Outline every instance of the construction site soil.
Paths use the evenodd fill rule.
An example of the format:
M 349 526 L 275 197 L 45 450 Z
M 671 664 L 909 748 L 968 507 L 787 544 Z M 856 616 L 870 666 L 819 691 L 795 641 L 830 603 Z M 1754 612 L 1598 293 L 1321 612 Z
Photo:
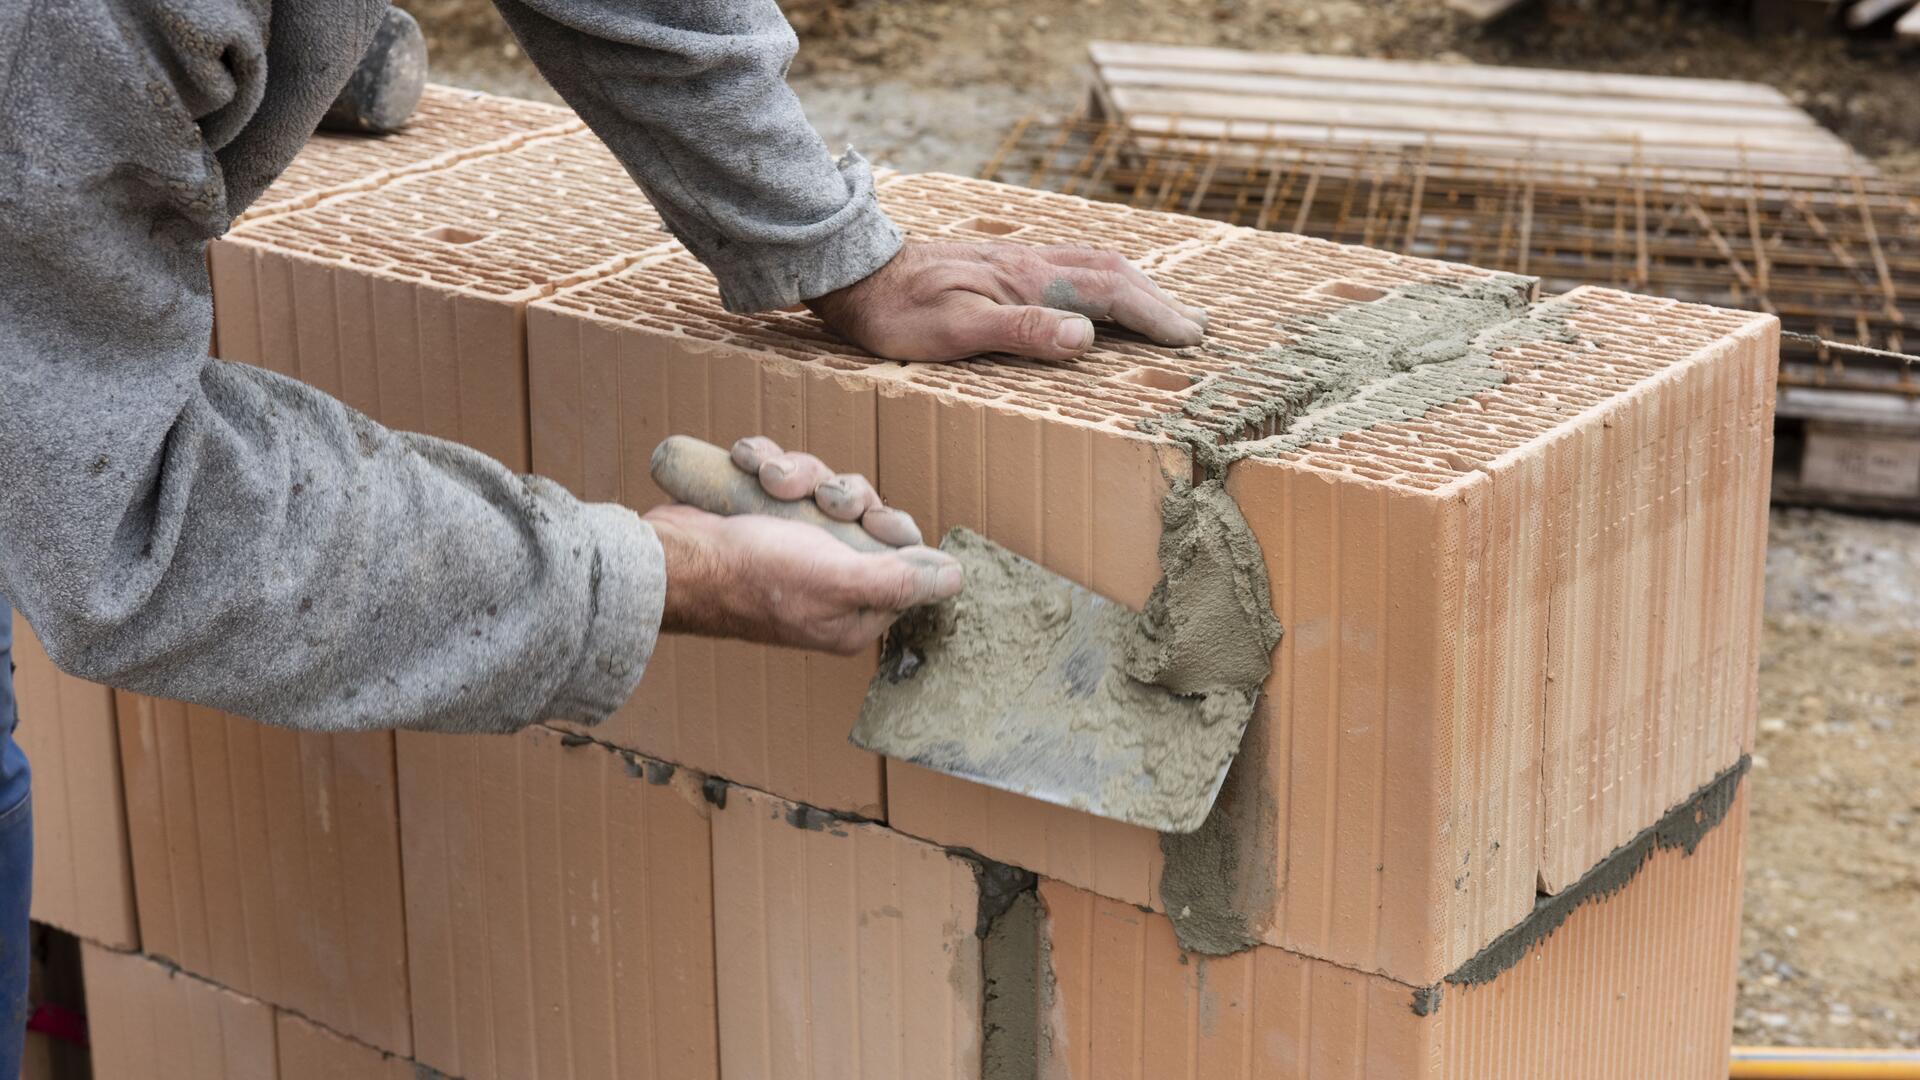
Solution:
M 1772 83 L 1888 172 L 1920 175 L 1920 113 L 1910 102 L 1920 79 L 1920 56 L 1832 35 L 1761 37 L 1749 32 L 1735 3 L 1672 4 L 1645 0 L 1539 0 L 1492 27 L 1478 28 L 1433 0 L 1336 0 L 1308 5 L 1280 0 L 1165 0 L 1147 5 L 1109 0 L 791 0 L 785 5 L 803 40 L 794 80 L 816 125 L 835 148 L 853 142 L 876 161 L 907 169 L 976 173 L 1016 118 L 1037 109 L 1072 111 L 1081 100 L 1088 40 L 1106 39 L 1744 79 Z M 1920 524 L 1783 508 L 1773 514 L 1757 747 L 1749 776 L 1753 808 L 1736 1042 L 1920 1048 L 1920 665 Z M 509 37 L 488 0 L 401 0 L 429 32 L 436 79 L 512 95 L 557 100 Z

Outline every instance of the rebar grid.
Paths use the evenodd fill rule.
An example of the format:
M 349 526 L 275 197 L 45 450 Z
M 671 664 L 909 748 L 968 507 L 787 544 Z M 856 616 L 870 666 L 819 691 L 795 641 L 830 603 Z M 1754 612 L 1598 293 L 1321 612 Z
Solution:
M 1335 146 L 1253 138 L 1180 135 L 1178 117 L 1145 124 L 1136 115 L 1129 126 L 1085 118 L 1030 117 L 1017 124 L 982 173 L 986 178 L 1054 191 L 1539 276 L 1548 293 L 1590 284 L 1776 314 L 1788 330 L 1823 340 L 1817 347 L 1790 335 L 1784 348 L 1782 384 L 1869 390 L 1920 398 L 1914 365 L 1886 355 L 1907 353 L 1909 323 L 1920 322 L 1920 184 L 1901 184 L 1853 168 L 1846 174 L 1673 169 L 1641 164 L 1611 165 L 1552 157 L 1419 146 Z

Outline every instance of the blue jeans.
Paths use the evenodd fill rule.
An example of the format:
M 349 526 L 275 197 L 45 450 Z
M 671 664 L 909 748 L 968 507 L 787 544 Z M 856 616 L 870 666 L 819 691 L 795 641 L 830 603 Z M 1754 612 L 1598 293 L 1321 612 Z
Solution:
M 12 688 L 11 636 L 12 618 L 7 604 L 0 600 L 0 1077 L 19 1076 L 26 1022 L 28 1018 L 29 929 L 28 925 L 32 856 L 32 832 L 28 766 L 24 756 L 12 738 L 18 718 Z

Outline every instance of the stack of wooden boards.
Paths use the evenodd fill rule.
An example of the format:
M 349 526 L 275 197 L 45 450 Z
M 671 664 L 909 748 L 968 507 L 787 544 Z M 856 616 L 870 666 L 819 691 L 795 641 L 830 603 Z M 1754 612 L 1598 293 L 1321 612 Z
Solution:
M 1278 195 L 1274 226 L 1542 274 L 1554 290 L 1581 282 L 1622 284 L 1687 300 L 1751 307 L 1782 315 L 1792 330 L 1886 350 L 1911 351 L 1903 332 L 1916 301 L 1912 186 L 1886 180 L 1773 87 L 1752 83 L 1095 42 L 1090 108 L 1113 128 L 1030 135 L 1018 150 L 1038 151 L 1058 177 L 1010 160 L 998 175 L 1040 186 L 1245 220 Z M 1774 489 L 1778 499 L 1884 512 L 1920 512 L 1920 405 L 1911 368 L 1885 358 L 1803 348 L 1790 350 L 1781 375 L 1782 452 Z M 1109 177 L 1114 191 L 1103 196 L 1094 174 Z M 1075 160 L 1081 140 L 1099 148 Z
M 1138 606 L 1156 583 L 1161 500 L 1196 471 L 1190 447 L 1146 430 L 1183 415 L 1254 451 L 1224 476 L 1260 543 L 1285 635 L 1222 810 L 1219 848 L 1201 859 L 1155 834 L 875 758 L 845 742 L 874 662 L 693 639 L 663 641 L 633 702 L 591 732 L 536 726 L 517 736 L 306 735 L 72 682 L 23 650 L 23 714 L 51 824 L 39 838 L 50 875 L 109 884 L 47 894 L 35 916 L 82 935 L 97 1076 L 124 1077 L 810 1078 L 1723 1077 L 1730 1040 L 1777 337 L 1774 319 L 1591 288 L 1529 307 L 1484 339 L 1484 388 L 1296 445 L 1228 422 L 1285 381 L 1260 360 L 1300 339 L 1421 297 L 1500 297 L 1520 283 L 1486 271 L 946 176 L 885 176 L 879 199 L 914 237 L 1109 246 L 1212 315 L 1209 345 L 1176 352 L 1116 334 L 1069 366 L 988 358 L 925 368 L 881 362 L 836 342 L 806 313 L 734 316 L 602 148 L 567 115 L 435 90 L 450 115 L 383 143 L 314 142 L 300 175 L 330 175 L 350 154 L 369 171 L 263 207 L 212 250 L 219 355 L 308 379 L 387 424 L 465 441 L 594 499 L 656 505 L 647 455 L 671 431 L 722 442 L 760 432 L 867 474 L 932 534 L 965 524 L 1097 591 Z M 1192 907 L 1165 898 L 1209 871 L 1250 946 L 1226 957 L 1182 951 Z M 1413 385 L 1392 375 L 1366 393 L 1390 413 Z
M 1556 162 L 1660 167 L 1678 174 L 1694 169 L 1846 175 L 1857 167 L 1851 149 L 1773 87 L 1746 82 L 1297 54 L 1260 53 L 1214 48 L 1093 42 L 1093 111 L 1128 126 L 1143 139 L 1235 137 L 1301 146 L 1336 145 L 1526 153 Z

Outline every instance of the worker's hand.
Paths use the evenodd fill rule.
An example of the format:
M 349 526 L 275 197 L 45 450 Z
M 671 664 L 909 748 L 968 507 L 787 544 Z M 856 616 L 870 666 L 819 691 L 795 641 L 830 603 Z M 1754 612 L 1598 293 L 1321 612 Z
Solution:
M 809 305 L 838 335 L 880 356 L 903 361 L 947 361 L 982 353 L 1003 352 L 1044 360 L 1069 360 L 1093 345 L 1095 319 L 1109 319 L 1168 347 L 1198 345 L 1206 328 L 1206 312 L 1173 299 L 1124 258 L 1112 252 L 1073 247 L 1033 247 L 1007 243 L 908 243 L 882 268 L 861 281 L 811 301 Z
M 962 590 L 964 573 L 953 556 L 920 544 L 920 531 L 909 515 L 883 505 L 868 480 L 856 474 L 835 474 L 813 455 L 785 452 L 769 439 L 753 438 L 734 444 L 734 464 L 757 475 L 768 494 L 784 499 L 810 498 L 835 520 L 860 522 L 869 534 L 898 549 L 881 553 L 857 552 L 818 527 L 761 515 L 718 516 L 682 504 L 663 506 L 646 514 L 667 556 L 664 631 L 735 638 L 848 654 L 869 646 L 908 608 L 949 598 Z

